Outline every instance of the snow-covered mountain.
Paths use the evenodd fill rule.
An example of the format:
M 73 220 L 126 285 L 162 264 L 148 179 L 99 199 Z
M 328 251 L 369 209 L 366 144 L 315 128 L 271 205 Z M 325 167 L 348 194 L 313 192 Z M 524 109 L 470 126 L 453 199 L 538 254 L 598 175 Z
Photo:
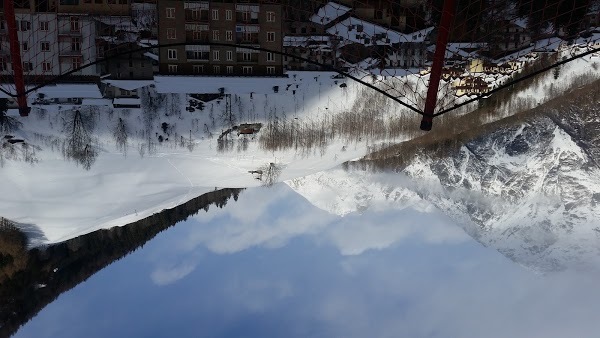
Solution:
M 566 105 L 559 108 L 516 119 L 511 123 L 504 122 L 461 145 L 438 151 L 444 145 L 436 145 L 435 155 L 425 149 L 400 166 L 394 165 L 395 174 L 377 175 L 361 171 L 345 171 L 341 169 L 316 174 L 287 182 L 290 186 L 320 208 L 339 215 L 382 207 L 426 209 L 436 207 L 451 217 L 471 236 L 482 244 L 496 249 L 509 258 L 532 269 L 543 272 L 575 268 L 586 268 L 600 259 L 600 145 L 597 141 L 600 136 L 600 110 L 596 106 Z

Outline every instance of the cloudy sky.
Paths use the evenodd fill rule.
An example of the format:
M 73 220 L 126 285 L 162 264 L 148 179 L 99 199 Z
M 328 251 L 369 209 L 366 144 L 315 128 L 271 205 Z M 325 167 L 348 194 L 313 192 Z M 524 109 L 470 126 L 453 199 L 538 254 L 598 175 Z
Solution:
M 62 295 L 19 331 L 17 337 L 345 337 L 589 337 L 599 332 L 600 289 L 596 286 L 600 276 L 591 272 L 568 272 L 546 276 L 537 275 L 517 265 L 495 251 L 481 246 L 443 215 L 409 210 L 390 210 L 336 217 L 316 208 L 283 184 L 271 189 L 256 188 L 243 192 L 237 203 L 232 201 L 223 209 L 212 208 L 162 233 L 141 249 L 96 274 L 85 283 Z

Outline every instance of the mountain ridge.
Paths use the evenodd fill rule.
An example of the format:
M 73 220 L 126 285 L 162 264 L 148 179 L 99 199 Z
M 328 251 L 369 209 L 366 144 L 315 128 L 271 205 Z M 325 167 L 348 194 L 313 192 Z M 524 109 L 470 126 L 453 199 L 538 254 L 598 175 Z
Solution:
M 531 111 L 459 135 L 427 144 L 421 140 L 422 148 L 414 150 L 414 140 L 393 148 L 393 152 L 379 152 L 347 166 L 348 172 L 341 169 L 291 181 L 289 185 L 317 206 L 332 213 L 343 214 L 365 210 L 365 200 L 376 200 L 379 204 L 402 208 L 429 205 L 438 209 L 452 218 L 465 232 L 485 246 L 494 248 L 510 259 L 535 271 L 546 272 L 583 268 L 600 259 L 600 224 L 595 220 L 600 219 L 600 147 L 596 144 L 600 136 L 600 110 L 594 105 L 600 102 L 600 89 L 597 82 L 574 90 L 568 95 L 554 100 Z M 346 186 L 353 186 L 354 196 L 344 195 L 343 211 L 334 201 L 327 207 L 319 198 L 319 188 L 307 182 L 318 180 L 321 191 L 328 189 L 326 185 L 339 185 L 342 180 Z M 395 186 L 382 184 L 376 189 L 378 183 L 370 182 L 364 177 L 370 169 L 388 171 L 405 176 L 406 180 Z M 383 191 L 395 191 L 395 196 L 411 196 L 407 199 L 388 198 Z M 347 202 L 355 199 L 355 208 Z

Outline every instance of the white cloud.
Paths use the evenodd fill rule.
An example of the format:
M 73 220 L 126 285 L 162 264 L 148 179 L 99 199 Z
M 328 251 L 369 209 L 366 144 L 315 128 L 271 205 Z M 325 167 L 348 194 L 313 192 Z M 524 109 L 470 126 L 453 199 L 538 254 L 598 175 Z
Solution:
M 185 263 L 178 266 L 168 267 L 159 267 L 154 270 L 151 274 L 151 278 L 154 283 L 161 286 L 171 284 L 185 277 L 191 273 L 196 267 L 194 264 Z
M 389 210 L 385 212 L 371 212 L 368 218 L 354 213 L 343 217 L 335 216 L 317 208 L 285 185 L 280 185 L 271 189 L 250 189 L 244 192 L 237 202 L 218 210 L 214 210 L 208 215 L 200 214 L 194 218 L 201 224 L 192 228 L 180 247 L 187 251 L 191 251 L 201 245 L 216 253 L 225 254 L 235 253 L 254 247 L 279 248 L 295 237 L 308 236 L 319 243 L 334 246 L 344 255 L 355 255 L 371 249 L 383 249 L 398 243 L 409 237 L 416 236 L 422 238 L 427 242 L 436 244 L 448 242 L 456 243 L 468 239 L 467 235 L 459 228 L 450 223 L 449 219 L 437 212 L 421 212 L 409 208 L 400 210 Z

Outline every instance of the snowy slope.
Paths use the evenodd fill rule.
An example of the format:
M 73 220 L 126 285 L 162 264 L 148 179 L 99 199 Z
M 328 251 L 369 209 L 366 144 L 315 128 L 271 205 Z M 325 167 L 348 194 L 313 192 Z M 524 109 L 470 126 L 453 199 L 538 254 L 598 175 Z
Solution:
M 7 134 L 26 140 L 34 151 L 33 160 L 26 162 L 18 144 L 9 149 L 17 149 L 12 155 L 6 148 L 0 148 L 0 216 L 38 228 L 43 235 L 32 238 L 32 245 L 60 242 L 97 229 L 124 225 L 166 208 L 172 207 L 217 187 L 250 187 L 262 184 L 248 172 L 273 162 L 283 169 L 278 180 L 286 180 L 332 168 L 345 161 L 365 155 L 368 149 L 366 142 L 352 144 L 342 141 L 333 141 L 324 148 L 308 152 L 291 149 L 279 151 L 263 151 L 255 138 L 234 137 L 230 151 L 219 151 L 216 138 L 225 128 L 223 118 L 226 103 L 222 100 L 207 102 L 203 111 L 188 112 L 184 108 L 188 100 L 184 94 L 153 95 L 158 107 L 149 131 L 146 126 L 147 105 L 142 109 L 111 109 L 104 107 L 57 105 L 35 106 L 30 117 L 18 118 L 23 124 L 20 129 Z M 339 86 L 344 80 L 332 79 L 333 72 L 289 74 L 290 89 L 282 88 L 278 94 L 232 94 L 232 110 L 238 123 L 266 122 L 270 118 L 304 120 L 317 119 L 349 109 L 359 93 L 358 84 L 350 83 L 344 89 Z M 71 128 L 69 122 L 75 108 L 85 112 L 86 119 L 92 122 L 91 137 L 98 154 L 88 171 L 73 161 L 66 160 L 61 150 Z M 125 148 L 116 147 L 114 132 L 120 118 L 126 127 L 128 136 Z M 162 128 L 163 122 L 169 124 L 167 133 Z
M 513 260 L 532 269 L 545 272 L 570 268 L 587 268 L 600 261 L 600 168 L 597 163 L 600 148 L 596 141 L 600 135 L 597 123 L 600 119 L 600 110 L 596 108 L 572 109 L 567 113 L 554 112 L 498 129 L 494 132 L 475 138 L 447 156 L 433 157 L 420 153 L 393 180 L 388 176 L 380 176 L 376 179 L 366 172 L 344 172 L 342 168 L 285 182 L 318 207 L 338 215 L 363 211 L 367 208 L 391 207 L 400 209 L 409 207 L 424 208 L 434 206 L 454 219 L 470 235 L 484 245 L 494 248 Z
M 295 148 L 276 151 L 264 151 L 255 138 L 234 138 L 230 150 L 223 152 L 218 149 L 216 139 L 226 127 L 224 121 L 225 101 L 219 100 L 208 102 L 202 111 L 189 112 L 184 109 L 189 97 L 181 93 L 189 90 L 173 87 L 174 94 L 162 95 L 152 94 L 158 107 L 157 114 L 147 128 L 147 102 L 142 109 L 112 109 L 87 106 L 47 105 L 34 108 L 30 117 L 20 119 L 24 126 L 12 135 L 24 139 L 36 149 L 34 165 L 7 157 L 0 151 L 0 190 L 6 194 L 0 199 L 0 216 L 39 228 L 44 237 L 36 237 L 32 244 L 54 243 L 101 228 L 123 225 L 181 202 L 188 198 L 217 187 L 250 187 L 262 184 L 247 172 L 275 162 L 282 170 L 278 181 L 291 180 L 333 168 L 342 163 L 365 155 L 378 140 L 347 141 L 342 138 L 331 140 L 325 147 L 308 151 Z M 355 82 L 331 78 L 337 74 L 325 72 L 289 72 L 289 78 L 276 80 L 281 87 L 278 93 L 267 93 L 273 83 L 264 79 L 256 80 L 255 87 L 262 88 L 251 95 L 247 89 L 253 87 L 247 81 L 227 89 L 232 96 L 232 109 L 237 123 L 277 121 L 293 121 L 298 124 L 319 122 L 350 110 L 361 100 L 363 86 Z M 89 171 L 64 158 L 61 148 L 69 129 L 64 122 L 73 108 L 78 108 L 93 116 L 94 127 L 91 135 L 98 154 Z M 343 202 L 333 202 L 341 215 L 354 209 L 352 199 L 359 199 L 362 208 L 379 203 L 379 191 L 364 192 L 364 196 L 356 197 L 351 190 L 345 191 L 340 186 L 328 194 L 349 194 Z M 559 92 L 565 89 L 573 77 L 590 70 L 582 65 L 597 61 L 589 57 L 563 67 Z M 116 146 L 113 133 L 120 118 L 127 125 L 128 137 L 125 148 Z M 538 103 L 546 100 L 544 80 L 520 96 L 534 96 Z M 389 122 L 405 113 L 386 103 L 381 118 Z M 398 200 L 413 200 L 413 194 L 399 195 Z M 220 78 L 212 78 L 206 88 L 215 87 Z M 394 134 L 392 141 L 402 141 L 406 136 Z M 162 123 L 168 123 L 168 133 L 161 129 Z M 416 98 L 423 86 L 411 94 Z M 156 140 L 159 136 L 165 139 L 162 143 Z M 507 115 L 514 112 L 507 106 Z M 385 187 L 380 187 L 381 193 L 387 191 Z

